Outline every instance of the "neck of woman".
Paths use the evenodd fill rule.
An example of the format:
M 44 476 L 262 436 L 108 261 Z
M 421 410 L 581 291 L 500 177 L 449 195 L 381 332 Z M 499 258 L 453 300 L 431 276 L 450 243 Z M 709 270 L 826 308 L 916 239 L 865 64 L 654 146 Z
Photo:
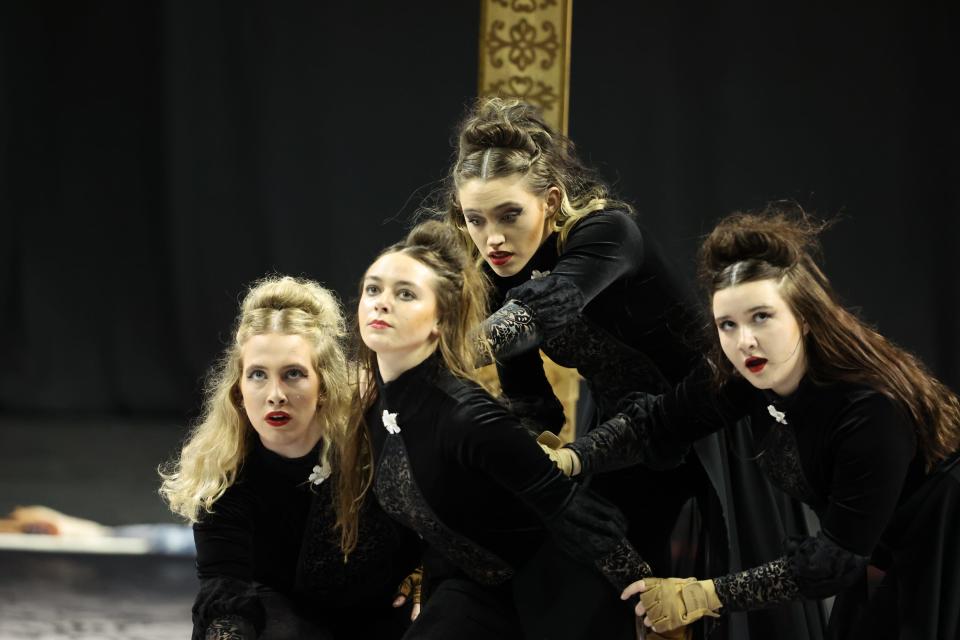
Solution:
M 384 382 L 390 382 L 396 379 L 404 373 L 420 364 L 435 352 L 439 344 L 437 340 L 432 340 L 417 348 L 407 351 L 377 353 L 377 362 L 381 377 Z

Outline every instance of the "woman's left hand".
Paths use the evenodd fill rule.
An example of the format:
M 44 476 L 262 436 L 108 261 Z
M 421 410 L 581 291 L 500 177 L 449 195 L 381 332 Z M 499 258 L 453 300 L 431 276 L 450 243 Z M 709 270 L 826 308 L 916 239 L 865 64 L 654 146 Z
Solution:
M 393 605 L 395 608 L 403 606 L 409 596 L 412 601 L 411 615 L 410 618 L 413 622 L 419 615 L 421 607 L 421 592 L 423 576 L 422 566 L 418 568 L 403 580 L 399 586 Z

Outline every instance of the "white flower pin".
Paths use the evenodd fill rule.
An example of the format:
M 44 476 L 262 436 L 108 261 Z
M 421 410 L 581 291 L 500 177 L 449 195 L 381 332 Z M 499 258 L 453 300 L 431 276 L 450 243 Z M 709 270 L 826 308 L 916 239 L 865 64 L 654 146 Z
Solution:
M 319 465 L 315 465 L 312 470 L 311 474 L 309 476 L 308 481 L 314 485 L 319 485 L 331 475 L 330 470 L 324 468 Z
M 391 413 L 384 409 L 382 416 L 382 422 L 389 434 L 397 434 L 401 431 L 397 423 L 397 412 Z
M 533 270 L 531 275 L 531 279 L 535 280 L 543 278 L 550 274 L 550 270 L 543 271 Z
M 778 422 L 785 425 L 787 424 L 786 416 L 785 412 L 778 411 L 773 404 L 769 404 L 767 408 L 770 415 Z

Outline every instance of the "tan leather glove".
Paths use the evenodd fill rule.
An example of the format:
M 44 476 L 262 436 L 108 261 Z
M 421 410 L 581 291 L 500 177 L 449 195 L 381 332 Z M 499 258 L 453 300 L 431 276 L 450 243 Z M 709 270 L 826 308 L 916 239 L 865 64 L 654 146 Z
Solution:
M 419 616 L 421 605 L 423 570 L 422 565 L 405 578 L 398 587 L 393 604 L 394 607 L 402 606 L 409 598 L 411 602 L 411 620 L 415 620 Z
M 640 594 L 641 603 L 646 611 L 646 620 L 654 631 L 661 634 L 688 625 L 705 616 L 719 617 L 718 610 L 723 606 L 719 600 L 712 580 L 699 581 L 694 578 L 681 579 L 677 578 L 644 578 L 646 590 Z
M 574 476 L 580 473 L 581 467 L 579 458 L 573 450 L 568 448 L 563 447 L 563 442 L 553 432 L 545 431 L 538 436 L 537 441 L 544 451 L 563 473 L 567 476 Z

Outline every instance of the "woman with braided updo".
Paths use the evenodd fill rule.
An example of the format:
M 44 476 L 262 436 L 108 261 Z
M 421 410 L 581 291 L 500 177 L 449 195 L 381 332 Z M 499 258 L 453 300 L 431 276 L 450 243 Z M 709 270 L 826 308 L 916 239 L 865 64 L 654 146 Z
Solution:
M 495 310 L 483 325 L 495 359 L 504 398 L 514 413 L 557 434 L 564 422 L 563 410 L 546 379 L 539 350 L 564 367 L 575 368 L 586 381 L 593 405 L 581 400 L 579 432 L 586 431 L 614 414 L 619 399 L 632 390 L 659 392 L 680 381 L 695 363 L 695 353 L 683 339 L 696 325 L 686 284 L 671 269 L 650 236 L 641 229 L 628 204 L 615 199 L 601 181 L 578 159 L 571 141 L 548 126 L 535 108 L 518 100 L 481 99 L 458 128 L 456 157 L 438 213 L 460 236 L 471 255 L 483 261 L 483 268 L 492 281 L 491 308 Z M 697 455 L 679 470 L 657 471 L 638 468 L 593 476 L 590 488 L 614 502 L 629 519 L 628 537 L 656 569 L 671 567 L 670 535 L 682 505 L 695 496 L 703 503 L 717 501 Z M 712 550 L 716 558 L 724 555 L 720 518 L 704 519 L 714 535 Z M 633 488 L 639 484 L 659 487 L 642 507 L 633 499 Z M 716 443 L 703 443 L 719 461 L 722 453 Z M 655 521 L 648 517 L 650 512 L 661 514 Z
M 772 606 L 802 598 L 837 596 L 827 634 L 833 638 L 956 638 L 960 632 L 960 465 L 960 401 L 913 356 L 891 343 L 840 305 L 827 279 L 814 260 L 820 226 L 801 213 L 775 210 L 755 214 L 736 214 L 720 222 L 700 248 L 700 277 L 712 305 L 711 350 L 705 363 L 677 387 L 663 395 L 633 394 L 618 416 L 557 453 L 587 471 L 640 463 L 661 465 L 679 458 L 694 440 L 749 416 L 757 448 L 755 461 L 774 485 L 810 506 L 819 515 L 821 530 L 815 537 L 788 537 L 781 557 L 757 567 L 708 580 L 648 579 L 632 585 L 623 595 L 642 594 L 636 613 L 660 633 L 687 625 L 701 617 Z M 886 574 L 868 588 L 868 564 L 873 575 Z M 648 491 L 641 490 L 636 498 L 641 504 Z
M 416 544 L 381 512 L 373 501 L 357 501 L 351 545 L 342 549 L 335 525 L 333 488 L 340 466 L 334 454 L 345 435 L 352 390 L 342 346 L 344 323 L 339 304 L 330 292 L 313 281 L 270 276 L 253 284 L 242 302 L 232 341 L 209 376 L 201 419 L 193 429 L 176 462 L 164 470 L 161 492 L 173 511 L 193 523 L 201 588 L 193 608 L 194 640 L 229 640 L 370 637 L 399 638 L 405 630 L 404 614 L 390 606 L 394 589 L 416 564 Z
M 634 638 L 634 616 L 616 596 L 625 585 L 648 574 L 650 569 L 624 537 L 625 525 L 617 509 L 560 474 L 517 419 L 475 382 L 476 330 L 486 315 L 488 282 L 461 245 L 457 232 L 441 222 L 429 221 L 414 228 L 404 240 L 384 250 L 363 275 L 358 312 L 362 396 L 351 421 L 351 438 L 340 458 L 354 474 L 342 474 L 339 508 L 341 532 L 352 531 L 352 505 L 370 490 L 385 512 L 422 538 L 424 546 L 423 610 L 404 638 Z M 560 608 L 549 596 L 550 581 L 582 596 L 573 607 Z M 554 574 L 525 574 L 533 557 L 547 556 Z

